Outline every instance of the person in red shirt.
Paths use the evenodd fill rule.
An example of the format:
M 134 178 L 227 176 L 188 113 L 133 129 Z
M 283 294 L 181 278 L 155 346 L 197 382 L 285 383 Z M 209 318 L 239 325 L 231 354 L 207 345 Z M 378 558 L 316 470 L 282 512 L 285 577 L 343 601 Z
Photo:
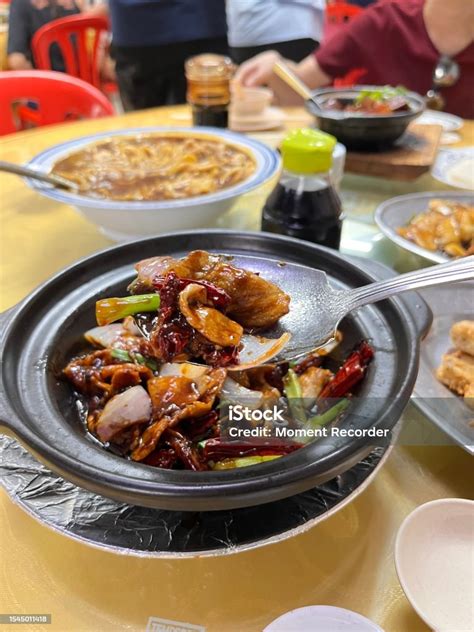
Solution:
M 336 78 L 345 76 L 354 69 L 360 69 L 358 83 L 376 85 L 400 85 L 424 95 L 432 88 L 432 75 L 441 55 L 447 56 L 458 64 L 460 72 L 459 77 L 452 86 L 440 89 L 445 110 L 466 118 L 474 118 L 474 2 L 467 0 L 382 0 L 367 9 L 321 45 L 317 51 L 298 64 L 286 62 L 307 85 L 313 89 L 331 84 Z M 291 89 L 273 74 L 273 65 L 282 58 L 274 51 L 266 51 L 241 65 L 235 80 L 249 87 L 267 84 L 273 89 L 280 104 L 296 103 L 297 98 Z

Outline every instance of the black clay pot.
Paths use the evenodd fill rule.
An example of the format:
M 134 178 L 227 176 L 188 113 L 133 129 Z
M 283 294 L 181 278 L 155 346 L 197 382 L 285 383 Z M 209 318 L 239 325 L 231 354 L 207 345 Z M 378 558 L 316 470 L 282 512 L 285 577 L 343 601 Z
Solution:
M 253 467 L 217 472 L 169 471 L 129 461 L 109 452 L 86 436 L 74 405 L 70 385 L 57 377 L 61 369 L 77 348 L 86 329 L 94 325 L 94 305 L 97 298 L 122 294 L 134 275 L 133 264 L 140 259 L 159 254 L 181 256 L 194 249 L 233 254 L 252 254 L 299 263 L 325 270 L 334 285 L 341 288 L 363 285 L 384 276 L 372 273 L 363 263 L 351 261 L 335 252 L 303 241 L 267 234 L 212 230 L 204 230 L 164 235 L 115 247 L 86 258 L 53 277 L 18 305 L 1 315 L 1 376 L 0 419 L 32 453 L 60 475 L 80 486 L 100 494 L 132 504 L 176 510 L 217 510 L 261 504 L 302 492 L 326 481 L 351 467 L 373 448 L 365 438 L 335 437 L 323 438 L 285 457 Z M 369 339 L 377 352 L 349 415 L 340 423 L 345 427 L 393 429 L 409 399 L 417 374 L 420 338 L 426 333 L 431 321 L 431 313 L 416 293 L 401 299 L 391 299 L 363 309 L 343 321 L 344 353 L 362 339 Z
M 360 114 L 337 112 L 325 109 L 325 105 L 329 100 L 338 99 L 350 103 L 357 97 L 361 90 L 375 90 L 377 86 L 356 86 L 352 88 L 326 88 L 318 90 L 313 93 L 313 100 L 308 100 L 306 104 L 311 113 L 317 117 L 320 130 L 333 135 L 350 150 L 385 150 L 390 148 L 405 132 L 410 122 L 419 116 L 425 110 L 425 103 L 423 97 L 410 91 L 406 95 L 411 110 L 385 115 L 372 116 Z

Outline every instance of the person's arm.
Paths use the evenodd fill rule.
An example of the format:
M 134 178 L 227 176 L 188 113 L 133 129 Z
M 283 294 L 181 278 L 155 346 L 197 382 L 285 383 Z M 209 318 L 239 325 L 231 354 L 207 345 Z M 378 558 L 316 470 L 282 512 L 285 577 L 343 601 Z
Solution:
M 286 83 L 274 74 L 273 67 L 277 61 L 282 61 L 292 69 L 309 88 L 313 89 L 330 84 L 332 80 L 330 76 L 323 72 L 313 53 L 298 63 L 283 59 L 280 54 L 275 51 L 267 51 L 243 63 L 236 73 L 235 80 L 244 86 L 251 87 L 266 85 L 273 90 L 277 102 L 282 105 L 301 105 L 302 99 Z
M 336 77 L 342 77 L 355 68 L 369 69 L 377 65 L 379 60 L 372 52 L 385 45 L 390 32 L 384 3 L 366 10 L 320 46 L 316 53 L 309 56 L 297 64 L 284 60 L 310 89 L 314 89 L 330 84 Z M 236 72 L 236 80 L 249 87 L 253 86 L 266 85 L 273 89 L 279 102 L 283 104 L 301 103 L 301 99 L 295 96 L 292 90 L 273 74 L 274 64 L 282 59 L 276 51 L 267 51 L 245 62 Z
M 8 35 L 7 58 L 8 67 L 12 70 L 20 70 L 31 69 L 32 65 L 30 59 L 30 21 L 26 6 L 23 0 L 12 0 L 10 5 Z
M 8 69 L 13 70 L 28 70 L 33 68 L 32 64 L 29 60 L 24 54 L 15 52 L 8 55 L 7 60 Z

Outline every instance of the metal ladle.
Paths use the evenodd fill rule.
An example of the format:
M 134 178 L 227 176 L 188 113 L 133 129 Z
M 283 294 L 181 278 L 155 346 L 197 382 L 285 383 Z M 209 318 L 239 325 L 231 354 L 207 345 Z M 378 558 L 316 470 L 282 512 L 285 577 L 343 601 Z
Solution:
M 62 189 L 68 189 L 76 193 L 79 191 L 78 185 L 74 182 L 60 176 L 36 170 L 28 167 L 5 161 L 0 161 L 0 171 L 6 172 L 20 176 L 35 179 L 52 185 Z
M 240 255 L 234 257 L 235 265 L 252 271 L 261 273 L 262 277 L 272 281 L 291 297 L 289 313 L 280 319 L 278 324 L 269 331 L 262 332 L 265 337 L 277 338 L 288 332 L 292 336 L 278 354 L 265 358 L 265 362 L 285 362 L 308 354 L 323 346 L 332 339 L 341 320 L 347 315 L 362 307 L 407 291 L 425 287 L 474 279 L 474 255 L 442 264 L 436 265 L 350 290 L 335 289 L 330 286 L 325 273 L 305 266 L 262 258 Z M 251 353 L 245 350 L 240 354 L 247 364 L 252 362 Z

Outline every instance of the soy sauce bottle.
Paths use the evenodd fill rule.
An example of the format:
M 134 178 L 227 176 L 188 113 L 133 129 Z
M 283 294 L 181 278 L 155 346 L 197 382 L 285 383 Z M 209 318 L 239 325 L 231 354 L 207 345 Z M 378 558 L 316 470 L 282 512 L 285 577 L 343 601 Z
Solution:
M 339 249 L 342 225 L 342 209 L 339 197 L 332 185 L 330 173 L 332 165 L 332 156 L 337 140 L 331 135 L 312 129 L 299 129 L 291 132 L 284 140 L 281 146 L 283 170 L 279 183 L 267 200 L 263 209 L 261 226 L 263 231 L 287 235 L 309 241 L 335 249 Z

